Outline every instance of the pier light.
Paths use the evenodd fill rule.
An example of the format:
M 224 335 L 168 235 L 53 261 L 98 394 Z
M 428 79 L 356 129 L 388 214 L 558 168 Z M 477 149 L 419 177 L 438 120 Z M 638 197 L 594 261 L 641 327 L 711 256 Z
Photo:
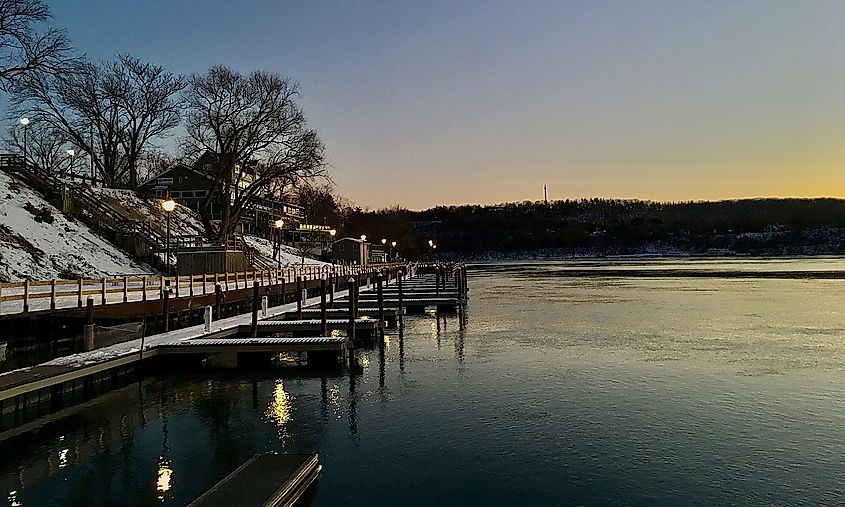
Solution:
M 387 239 L 383 238 L 382 237 L 381 242 L 384 246 L 387 242 Z
M 170 250 L 170 218 L 171 212 L 175 209 L 176 205 L 175 201 L 169 197 L 167 200 L 163 201 L 161 205 L 163 210 L 166 212 L 166 243 L 165 247 L 166 253 L 166 266 L 167 274 L 170 274 L 171 261 Z
M 438 245 L 434 244 L 433 243 L 432 248 L 436 250 L 437 246 Z
M 428 242 L 428 244 L 431 248 L 434 245 L 433 240 L 429 239 Z
M 391 246 L 395 248 L 397 244 L 397 242 L 396 241 L 392 241 L 391 244 Z
M 274 224 L 276 228 L 280 229 L 283 228 L 284 224 L 284 220 L 280 218 L 280 219 L 275 220 Z
M 361 235 L 360 238 L 361 241 L 366 241 L 367 236 L 365 235 Z
M 329 232 L 330 236 L 334 237 L 337 233 L 337 230 L 335 229 L 330 229 Z
M 19 121 L 23 126 L 27 126 L 30 122 L 29 118 L 25 117 L 21 117 Z
M 75 154 L 75 150 L 73 149 L 69 149 L 65 152 L 71 157 L 73 157 Z

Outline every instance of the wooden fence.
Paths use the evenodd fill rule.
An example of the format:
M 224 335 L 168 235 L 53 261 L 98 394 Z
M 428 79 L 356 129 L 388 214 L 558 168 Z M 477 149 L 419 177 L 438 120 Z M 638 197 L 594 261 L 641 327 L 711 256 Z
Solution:
M 293 281 L 298 277 L 304 280 L 350 276 L 406 266 L 403 262 L 358 266 L 327 265 L 290 268 L 176 276 L 130 276 L 69 280 L 63 279 L 41 280 L 25 280 L 20 282 L 0 283 L 0 314 L 26 313 L 35 310 L 52 310 L 64 308 L 81 308 L 88 297 L 94 297 L 96 305 L 114 304 L 161 299 L 164 288 L 170 290 L 169 297 L 188 297 L 214 293 L 216 285 L 220 285 L 222 291 L 248 288 L 255 281 L 264 286 Z

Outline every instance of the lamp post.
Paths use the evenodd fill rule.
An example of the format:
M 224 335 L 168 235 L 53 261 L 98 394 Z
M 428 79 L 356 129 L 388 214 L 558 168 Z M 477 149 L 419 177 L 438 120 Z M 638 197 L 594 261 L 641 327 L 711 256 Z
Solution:
M 65 152 L 69 155 L 70 159 L 69 158 L 70 163 L 69 167 L 68 172 L 72 180 L 73 178 L 73 172 L 74 162 L 75 150 L 73 149 L 69 149 Z
M 284 220 L 280 218 L 280 219 L 275 220 L 274 225 L 277 231 L 276 234 L 276 249 L 277 265 L 277 269 L 281 270 L 281 243 L 282 229 L 284 225 Z
M 23 151 L 24 165 L 26 165 L 27 159 L 27 136 L 28 126 L 30 123 L 30 119 L 26 117 L 22 117 L 19 121 L 21 125 L 23 125 L 24 134 L 23 145 Z
M 395 251 L 397 244 L 397 242 L 396 241 L 392 241 L 391 244 L 390 255 L 395 258 L 396 257 L 396 253 Z
M 170 217 L 171 213 L 175 208 L 176 204 L 174 200 L 168 198 L 167 200 L 163 201 L 161 205 L 163 210 L 165 211 L 166 219 L 166 268 L 168 275 L 170 272 L 171 261 L 170 258 Z

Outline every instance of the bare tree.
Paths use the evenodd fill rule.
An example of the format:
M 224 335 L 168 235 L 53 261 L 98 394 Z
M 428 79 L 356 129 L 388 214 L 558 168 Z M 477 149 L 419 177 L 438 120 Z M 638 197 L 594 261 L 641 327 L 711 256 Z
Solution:
M 40 32 L 36 30 L 37 25 L 46 22 L 51 16 L 48 6 L 40 0 L 0 0 L 0 87 L 5 90 L 21 76 L 35 71 L 51 73 L 61 70 L 72 49 L 63 30 L 52 28 Z
M 222 207 L 222 216 L 218 230 L 221 240 L 230 232 L 255 197 L 274 191 L 280 196 L 281 190 L 301 179 L 314 177 L 324 174 L 323 154 L 324 147 L 316 132 L 307 128 L 305 118 L 295 100 L 298 94 L 297 86 L 287 79 L 275 74 L 257 71 L 245 76 L 222 66 L 214 66 L 205 75 L 191 75 L 184 97 L 187 109 L 185 146 L 196 154 L 208 152 L 214 154 L 214 162 L 209 172 L 214 184 L 214 191 L 208 195 L 201 213 L 210 233 L 213 229 L 207 211 L 212 202 Z
M 28 114 L 36 122 L 43 122 L 60 131 L 91 158 L 97 172 L 107 186 L 136 188 L 138 184 L 138 163 L 152 139 L 163 136 L 179 123 L 179 109 L 173 97 L 184 85 L 182 78 L 176 77 L 159 67 L 141 62 L 127 55 L 121 55 L 116 62 L 97 64 L 86 61 L 76 61 L 63 72 L 57 74 L 35 73 L 22 77 L 12 89 L 12 114 Z
M 70 172 L 72 159 L 67 152 L 69 140 L 63 132 L 46 123 L 33 123 L 29 128 L 27 134 L 27 155 L 29 160 L 48 172 L 55 174 Z M 24 146 L 22 129 L 15 126 L 9 128 L 4 140 L 13 151 L 23 153 Z
M 138 163 L 150 140 L 162 136 L 179 124 L 181 104 L 174 96 L 185 87 L 185 79 L 166 71 L 163 67 L 141 61 L 126 54 L 121 54 L 116 61 L 105 64 L 104 88 L 106 96 L 117 107 L 119 118 L 118 136 L 125 155 L 130 188 L 138 188 Z

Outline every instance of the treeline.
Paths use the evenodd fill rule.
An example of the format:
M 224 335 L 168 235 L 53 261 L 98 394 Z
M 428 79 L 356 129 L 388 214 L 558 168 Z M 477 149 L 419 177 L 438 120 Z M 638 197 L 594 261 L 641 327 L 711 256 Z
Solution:
M 400 238 L 403 254 L 412 257 L 424 257 L 434 253 L 428 245 L 430 239 L 436 244 L 438 255 L 471 257 L 480 252 L 514 253 L 528 251 L 551 251 L 558 255 L 672 254 L 757 254 L 762 255 L 839 253 L 845 250 L 845 200 L 828 198 L 812 199 L 752 199 L 709 202 L 673 202 L 665 203 L 635 200 L 593 199 L 511 203 L 488 206 L 459 206 L 439 207 L 417 212 L 397 208 L 368 212 L 358 210 L 348 216 L 349 235 L 366 234 L 370 237 Z
M 300 187 L 319 185 L 319 179 L 325 176 L 324 146 L 316 131 L 310 127 L 298 102 L 298 85 L 288 77 L 260 70 L 242 74 L 220 64 L 198 74 L 181 75 L 127 54 L 119 54 L 108 60 L 93 61 L 75 51 L 65 31 L 49 26 L 50 11 L 42 0 L 7 0 L 0 3 L 0 88 L 8 94 L 10 130 L 6 133 L 6 145 L 43 169 L 59 174 L 82 172 L 112 188 L 138 189 L 140 183 L 178 161 L 190 164 L 205 152 L 214 155 L 207 171 L 214 184 L 200 210 L 209 233 L 225 237 L 234 227 L 245 208 L 255 197 L 295 198 Z M 171 144 L 179 147 L 173 154 L 159 149 L 181 125 L 184 134 Z M 222 212 L 222 219 L 213 223 L 209 218 L 211 206 Z

